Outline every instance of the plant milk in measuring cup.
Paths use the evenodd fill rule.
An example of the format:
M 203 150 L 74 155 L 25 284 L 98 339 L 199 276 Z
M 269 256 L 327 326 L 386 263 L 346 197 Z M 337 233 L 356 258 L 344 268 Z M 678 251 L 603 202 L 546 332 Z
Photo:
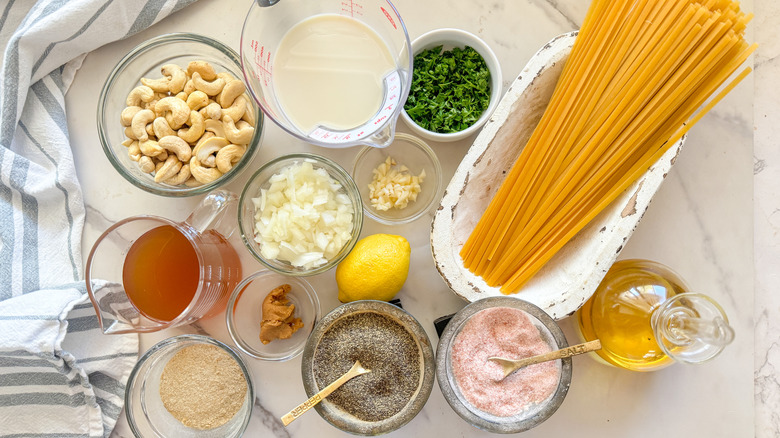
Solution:
M 408 94 L 411 69 L 410 43 L 402 21 L 392 5 L 386 1 L 323 1 L 284 0 L 269 6 L 252 5 L 245 21 L 241 44 L 242 67 L 250 92 L 267 115 L 286 131 L 308 142 L 327 147 L 345 147 L 362 144 L 384 147 L 392 141 L 395 123 Z

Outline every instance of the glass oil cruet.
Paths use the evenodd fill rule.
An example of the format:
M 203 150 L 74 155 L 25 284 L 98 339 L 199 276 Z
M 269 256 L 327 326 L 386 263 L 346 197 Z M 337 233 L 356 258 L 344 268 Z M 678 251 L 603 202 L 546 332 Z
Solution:
M 600 358 L 612 365 L 635 371 L 651 371 L 663 368 L 675 362 L 700 363 L 714 358 L 734 339 L 734 333 L 722 308 L 714 301 L 705 295 L 690 292 L 688 287 L 681 278 L 665 265 L 647 260 L 632 259 L 617 262 L 611 267 L 593 295 L 576 314 L 579 330 L 587 342 L 599 338 L 603 348 L 596 352 Z

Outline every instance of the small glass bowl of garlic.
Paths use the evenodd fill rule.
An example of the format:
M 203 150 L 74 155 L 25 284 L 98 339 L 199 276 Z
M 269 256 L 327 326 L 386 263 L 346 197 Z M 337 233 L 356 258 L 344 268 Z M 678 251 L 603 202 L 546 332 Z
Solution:
M 364 147 L 356 156 L 353 163 L 352 176 L 357 185 L 366 215 L 381 224 L 396 225 L 409 223 L 425 215 L 439 198 L 439 192 L 442 181 L 440 163 L 434 151 L 422 140 L 414 136 L 397 132 L 392 144 L 385 148 Z
M 258 169 L 247 182 L 240 196 L 238 211 L 239 228 L 242 240 L 253 256 L 269 269 L 286 275 L 297 276 L 308 276 L 324 272 L 336 266 L 352 249 L 358 240 L 363 224 L 363 208 L 357 186 L 346 170 L 329 158 L 309 153 L 297 153 L 282 156 L 269 161 Z

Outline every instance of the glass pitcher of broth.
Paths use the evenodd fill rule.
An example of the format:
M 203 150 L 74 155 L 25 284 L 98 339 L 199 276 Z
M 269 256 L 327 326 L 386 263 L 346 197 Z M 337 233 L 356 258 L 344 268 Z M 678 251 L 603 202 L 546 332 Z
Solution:
M 176 222 L 162 217 L 145 215 L 127 218 L 111 226 L 98 238 L 90 252 L 86 265 L 86 288 L 97 314 L 102 331 L 107 334 L 138 332 L 149 332 L 192 323 L 203 317 L 213 315 L 223 309 L 230 292 L 242 279 L 240 260 L 233 246 L 227 241 L 235 227 L 233 219 L 238 197 L 229 191 L 219 190 L 208 194 L 184 222 Z

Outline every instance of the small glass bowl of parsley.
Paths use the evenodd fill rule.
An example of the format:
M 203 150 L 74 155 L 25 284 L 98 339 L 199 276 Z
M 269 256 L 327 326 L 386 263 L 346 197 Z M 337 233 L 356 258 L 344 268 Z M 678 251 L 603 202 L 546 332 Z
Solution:
M 443 142 L 460 140 L 478 131 L 486 122 L 497 105 L 502 93 L 502 77 L 500 65 L 494 53 L 484 41 L 471 33 L 458 29 L 446 28 L 427 32 L 413 41 L 412 46 L 414 57 L 412 83 L 401 117 L 414 133 L 429 140 Z

